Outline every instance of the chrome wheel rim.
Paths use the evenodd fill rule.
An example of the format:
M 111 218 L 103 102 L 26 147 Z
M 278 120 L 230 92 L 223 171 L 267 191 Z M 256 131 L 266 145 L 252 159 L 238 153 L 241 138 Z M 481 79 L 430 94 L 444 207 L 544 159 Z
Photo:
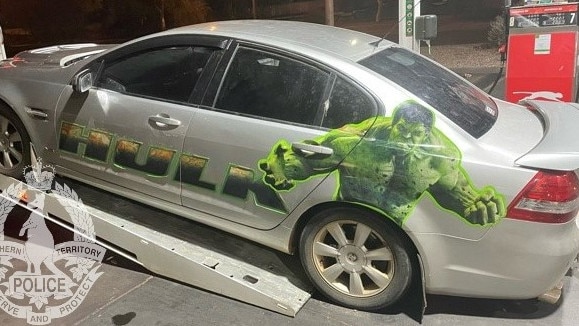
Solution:
M 12 122 L 8 119 L 6 117 L 0 116 L 0 168 L 6 170 L 10 170 L 18 166 L 22 162 L 24 155 L 24 150 L 22 137 Z
M 333 288 L 348 295 L 356 297 L 368 297 L 378 294 L 387 288 L 390 284 L 394 275 L 395 260 L 388 243 L 374 230 L 364 224 L 349 220 L 331 222 L 321 228 L 314 238 L 312 248 L 315 267 L 325 282 Z

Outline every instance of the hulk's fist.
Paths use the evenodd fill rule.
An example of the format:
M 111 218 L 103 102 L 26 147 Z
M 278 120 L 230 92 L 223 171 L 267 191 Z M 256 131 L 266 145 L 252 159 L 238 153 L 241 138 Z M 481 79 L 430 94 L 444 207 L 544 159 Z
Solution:
M 493 189 L 488 189 L 488 188 L 480 191 L 477 197 L 466 208 L 464 212 L 464 218 L 471 223 L 480 225 L 493 224 L 506 215 L 505 210 L 504 200 L 501 196 L 496 194 Z

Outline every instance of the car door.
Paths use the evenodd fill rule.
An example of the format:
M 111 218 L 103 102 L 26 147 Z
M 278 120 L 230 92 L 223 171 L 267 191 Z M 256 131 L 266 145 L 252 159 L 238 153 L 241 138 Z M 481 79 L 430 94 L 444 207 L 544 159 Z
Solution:
M 328 70 L 305 59 L 263 49 L 246 46 L 239 46 L 232 57 L 223 78 L 214 80 L 199 112 L 195 114 L 185 138 L 183 158 L 181 162 L 181 173 L 183 205 L 226 219 L 260 229 L 268 229 L 276 226 L 324 179 L 340 161 L 334 160 L 333 149 L 309 141 L 324 136 L 332 128 L 336 128 L 348 123 L 361 121 L 376 114 L 376 104 L 369 95 Z M 294 182 L 294 187 L 274 187 L 266 181 L 268 159 L 274 158 L 282 147 L 287 151 L 287 157 L 302 154 L 300 159 L 315 161 L 324 160 L 332 161 L 325 171 Z M 352 100 L 359 102 L 359 110 L 351 110 Z M 327 193 L 328 200 L 332 199 L 334 193 Z
M 72 92 L 61 106 L 58 118 L 58 164 L 87 180 L 114 187 L 118 192 L 128 189 L 159 198 L 166 201 L 180 204 L 180 185 L 177 176 L 179 158 L 187 129 L 194 112 L 190 100 L 199 89 L 202 75 L 210 74 L 211 61 L 219 47 L 214 44 L 209 46 L 189 38 L 178 38 L 173 40 L 167 38 L 140 43 L 117 50 L 90 67 L 97 76 L 93 86 L 88 92 L 81 94 Z

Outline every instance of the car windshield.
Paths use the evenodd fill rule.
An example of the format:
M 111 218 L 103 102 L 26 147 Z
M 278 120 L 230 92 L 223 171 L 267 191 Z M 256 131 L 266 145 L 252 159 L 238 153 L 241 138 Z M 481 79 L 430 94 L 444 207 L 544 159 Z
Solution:
M 498 111 L 496 105 L 487 94 L 452 73 L 409 50 L 397 47 L 390 47 L 360 61 L 360 64 L 372 70 L 393 81 L 436 109 L 474 137 L 478 138 L 487 132 L 497 119 Z

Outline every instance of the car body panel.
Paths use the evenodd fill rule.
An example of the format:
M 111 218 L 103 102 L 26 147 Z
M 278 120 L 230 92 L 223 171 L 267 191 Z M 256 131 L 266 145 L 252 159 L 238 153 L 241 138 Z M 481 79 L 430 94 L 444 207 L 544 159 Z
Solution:
M 295 141 L 322 134 L 322 131 L 299 126 L 291 126 L 275 121 L 268 121 L 205 110 L 201 110 L 193 119 L 184 144 L 184 152 L 189 153 L 199 158 L 207 158 L 207 164 L 202 170 L 202 184 L 183 179 L 183 205 L 243 224 L 262 229 L 270 229 L 276 226 L 304 199 L 304 194 L 311 193 L 325 176 L 311 180 L 298 192 L 276 193 L 262 181 L 262 172 L 258 167 L 258 161 L 268 155 L 274 139 L 289 137 Z M 218 191 L 222 195 L 215 195 Z M 255 134 L 259 129 L 259 135 Z
M 560 170 L 567 170 L 571 171 L 579 169 L 579 153 L 577 149 L 579 146 L 574 130 L 576 127 L 576 122 L 579 118 L 579 105 L 576 103 L 563 104 L 555 102 L 545 101 L 526 101 L 524 104 L 528 105 L 539 112 L 544 119 L 545 129 L 545 136 L 532 151 L 517 159 L 516 163 L 525 166 L 547 169 Z
M 328 54 L 337 55 L 351 61 L 357 61 L 375 51 L 378 47 L 367 46 L 371 43 L 381 39 L 367 34 L 339 28 L 326 29 L 319 27 L 322 25 L 312 23 L 294 24 L 290 22 L 282 21 L 247 20 L 242 21 L 227 21 L 216 23 L 207 23 L 178 28 L 173 31 L 179 33 L 196 33 L 204 35 L 226 35 L 233 38 L 258 43 L 269 44 L 274 47 L 280 47 L 296 53 L 302 53 L 308 57 L 313 50 L 321 54 Z M 393 43 L 385 40 L 383 46 L 388 46 Z
M 59 155 L 53 163 L 73 169 L 95 178 L 101 179 L 121 187 L 128 187 L 171 202 L 180 203 L 180 185 L 174 178 L 178 166 L 176 164 L 193 111 L 186 106 L 137 97 L 128 99 L 126 95 L 104 89 L 91 89 L 81 103 L 72 96 L 66 99 L 57 121 Z M 150 119 L 160 115 L 164 115 L 179 122 L 175 127 L 160 125 Z
M 554 287 L 563 277 L 576 257 L 579 246 L 579 230 L 576 220 L 560 225 L 548 225 L 505 219 L 500 226 L 492 229 L 481 240 L 473 241 L 431 233 L 410 235 L 421 248 L 423 262 L 426 270 L 431 272 L 425 274 L 427 291 L 431 293 L 486 298 L 528 299 L 536 297 Z

